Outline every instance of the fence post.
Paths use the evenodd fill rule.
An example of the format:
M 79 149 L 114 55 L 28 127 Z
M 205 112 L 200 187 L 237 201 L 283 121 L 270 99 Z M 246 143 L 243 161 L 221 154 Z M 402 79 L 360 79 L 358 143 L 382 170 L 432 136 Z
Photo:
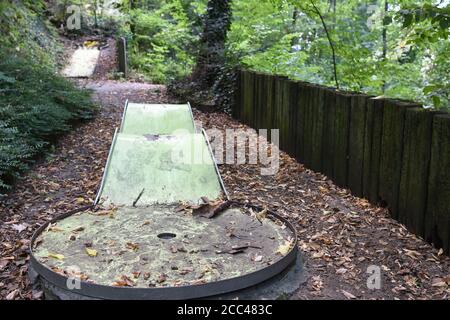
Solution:
M 401 177 L 399 195 L 399 216 L 398 220 L 404 224 L 411 231 L 420 236 L 424 235 L 425 228 L 424 224 L 428 187 L 428 181 L 430 160 L 433 113 L 421 108 L 411 108 L 406 111 L 405 118 L 404 141 L 404 149 L 402 163 Z
M 381 155 L 380 168 L 380 182 L 379 189 L 380 199 L 386 203 L 390 210 L 392 218 L 398 219 L 398 200 L 403 151 L 405 114 L 407 108 L 420 107 L 420 105 L 390 100 L 387 99 L 384 106 Z
M 266 90 L 265 94 L 265 98 L 267 106 L 267 108 L 265 116 L 264 128 L 262 129 L 273 129 L 273 120 L 274 106 L 275 96 L 274 98 L 275 90 L 275 77 L 270 75 L 265 75 Z
M 314 86 L 313 92 L 314 98 L 313 112 L 311 141 L 312 145 L 311 154 L 311 169 L 318 172 L 322 172 L 322 160 L 323 138 L 324 116 L 324 88 L 319 86 Z
M 305 112 L 306 101 L 305 97 L 306 93 L 306 85 L 304 82 L 300 82 L 297 86 L 298 86 L 297 91 L 298 91 L 297 104 L 298 113 L 297 122 L 296 148 L 297 160 L 302 163 L 304 163 L 305 157 L 304 134 L 305 136 L 305 124 L 306 110 Z
M 342 187 L 347 187 L 348 169 L 348 158 L 349 142 L 350 122 L 351 100 L 351 96 L 344 93 L 337 93 L 336 98 L 335 138 L 334 151 L 334 168 L 333 173 L 336 184 Z
M 127 78 L 128 76 L 128 70 L 127 51 L 127 47 L 126 40 L 124 37 L 120 37 L 117 43 L 118 45 L 118 58 L 119 72 L 123 73 L 124 77 Z
M 448 255 L 450 251 L 450 182 L 450 114 L 444 115 L 436 115 L 433 120 L 429 183 L 426 219 L 425 226 L 426 240 L 434 243 L 435 247 L 442 248 Z
M 363 196 L 363 165 L 365 142 L 365 130 L 367 109 L 366 107 L 368 96 L 356 94 L 351 97 L 350 131 L 349 138 L 349 156 L 348 185 L 354 195 L 361 197 Z
M 365 141 L 363 171 L 363 196 L 371 202 L 376 205 L 379 201 L 378 191 L 379 183 L 380 164 L 381 154 L 381 144 L 382 132 L 383 116 L 384 100 L 373 98 L 367 101 L 367 109 L 365 137 Z
M 314 113 L 314 109 L 315 97 L 314 95 L 315 91 L 313 85 L 308 84 L 304 89 L 304 101 L 305 105 L 304 110 L 305 114 L 304 121 L 303 141 L 304 151 L 304 163 L 306 167 L 311 168 L 312 160 L 312 147 L 313 149 L 312 141 Z
M 334 130 L 335 132 L 335 111 L 336 95 L 334 91 L 327 88 L 324 93 L 324 116 L 323 135 L 322 142 L 323 140 L 322 157 L 322 167 L 323 173 L 331 179 L 333 176 L 333 155 L 335 139 Z

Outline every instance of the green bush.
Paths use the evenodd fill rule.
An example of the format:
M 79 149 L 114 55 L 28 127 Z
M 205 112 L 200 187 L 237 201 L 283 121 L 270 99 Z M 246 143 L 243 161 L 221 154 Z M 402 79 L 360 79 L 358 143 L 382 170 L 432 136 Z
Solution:
M 29 59 L 12 54 L 4 50 L 0 53 L 3 58 L 0 62 L 0 189 L 8 188 L 21 171 L 25 170 L 32 160 L 43 151 L 46 146 L 54 141 L 57 136 L 69 131 L 74 121 L 88 119 L 93 116 L 95 109 L 91 101 L 89 92 L 78 89 L 67 80 L 57 75 L 52 69 L 40 64 L 33 64 Z

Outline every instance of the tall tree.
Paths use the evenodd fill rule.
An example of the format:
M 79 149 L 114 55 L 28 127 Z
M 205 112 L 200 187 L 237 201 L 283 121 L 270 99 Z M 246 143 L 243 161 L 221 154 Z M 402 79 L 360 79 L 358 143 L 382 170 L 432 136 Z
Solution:
M 231 9 L 231 0 L 209 0 L 207 6 L 207 11 L 204 20 L 203 32 L 201 36 L 200 44 L 201 44 L 196 67 L 193 74 L 193 80 L 203 87 L 211 87 L 215 82 L 222 66 L 225 61 L 225 44 L 228 32 L 231 25 L 232 10 Z

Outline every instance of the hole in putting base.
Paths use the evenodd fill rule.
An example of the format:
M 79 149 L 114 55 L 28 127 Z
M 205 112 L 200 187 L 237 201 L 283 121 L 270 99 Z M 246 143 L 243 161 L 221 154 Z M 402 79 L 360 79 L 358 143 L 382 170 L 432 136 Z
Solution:
M 176 234 L 172 233 L 161 233 L 156 236 L 161 239 L 166 240 L 172 239 L 176 237 Z

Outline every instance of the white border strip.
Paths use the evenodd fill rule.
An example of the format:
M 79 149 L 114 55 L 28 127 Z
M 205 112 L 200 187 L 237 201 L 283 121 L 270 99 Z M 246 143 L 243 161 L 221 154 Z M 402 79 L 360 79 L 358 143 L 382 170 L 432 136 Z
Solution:
M 225 186 L 221 175 L 218 167 L 217 162 L 213 153 L 212 148 L 209 141 L 209 137 L 203 127 L 202 129 L 202 133 L 206 141 L 208 148 L 209 151 L 213 161 L 214 162 L 215 170 L 218 176 L 220 184 L 225 195 L 227 199 L 227 200 L 231 200 L 231 199 L 227 190 Z
M 103 174 L 102 180 L 99 188 L 97 196 L 95 200 L 94 205 L 96 205 L 99 203 L 100 199 L 104 186 L 106 178 L 112 156 L 113 151 L 117 140 L 118 134 L 118 128 L 116 128 L 112 142 L 111 147 L 109 151 L 108 157 Z
M 127 99 L 125 103 L 124 110 L 122 116 L 120 128 L 120 132 L 122 133 L 123 132 L 123 128 L 126 114 L 128 109 L 129 100 Z
M 190 115 L 192 120 L 194 131 L 194 133 L 198 133 L 197 130 L 195 123 L 194 117 L 193 114 L 192 107 L 189 101 L 188 100 L 187 104 L 189 108 Z

